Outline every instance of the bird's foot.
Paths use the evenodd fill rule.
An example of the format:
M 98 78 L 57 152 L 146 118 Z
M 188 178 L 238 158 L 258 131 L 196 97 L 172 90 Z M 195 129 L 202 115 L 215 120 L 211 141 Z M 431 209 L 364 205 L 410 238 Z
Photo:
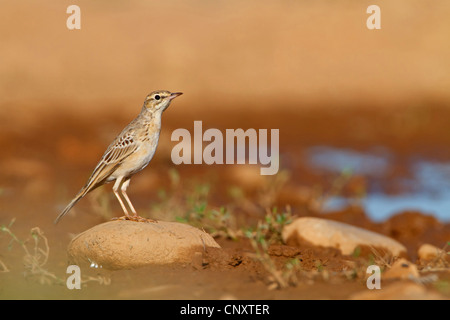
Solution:
M 152 223 L 156 223 L 159 221 L 155 220 L 146 218 L 138 216 L 139 215 L 128 216 L 124 215 L 126 216 L 112 218 L 111 220 L 115 221 L 118 220 L 126 220 L 138 222 Z

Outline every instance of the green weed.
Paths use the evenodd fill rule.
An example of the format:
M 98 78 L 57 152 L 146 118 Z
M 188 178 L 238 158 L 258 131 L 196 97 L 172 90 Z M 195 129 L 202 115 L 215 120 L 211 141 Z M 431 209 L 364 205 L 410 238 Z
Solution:
M 17 243 L 23 250 L 25 254 L 23 260 L 25 271 L 25 276 L 37 279 L 38 282 L 42 284 L 63 283 L 63 279 L 59 278 L 54 274 L 48 271 L 45 267 L 49 257 L 50 250 L 47 239 L 42 231 L 39 227 L 35 227 L 30 230 L 31 239 L 20 240 L 10 229 L 15 220 L 13 219 L 7 226 L 5 225 L 0 226 L 0 231 L 10 236 L 11 240 L 8 245 L 8 250 L 11 250 L 14 243 Z
M 292 220 L 291 210 L 288 206 L 285 211 L 279 213 L 275 206 L 272 210 L 268 210 L 263 220 L 258 222 L 256 228 L 249 228 L 244 233 L 245 237 L 249 239 L 251 245 L 254 251 L 253 257 L 260 262 L 269 274 L 268 280 L 270 281 L 269 289 L 273 289 L 277 288 L 281 289 L 286 288 L 291 285 L 296 285 L 298 281 L 297 274 L 301 267 L 300 262 L 298 259 L 289 260 L 281 269 L 278 269 L 269 254 L 268 251 L 270 245 L 276 243 L 282 243 L 282 231 L 285 225 L 290 223 Z

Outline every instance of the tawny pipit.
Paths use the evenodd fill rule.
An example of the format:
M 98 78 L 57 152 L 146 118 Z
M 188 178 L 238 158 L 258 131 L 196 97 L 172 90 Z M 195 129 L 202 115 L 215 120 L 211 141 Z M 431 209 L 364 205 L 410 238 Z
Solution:
M 129 185 L 131 176 L 146 167 L 151 160 L 157 147 L 161 128 L 161 119 L 163 111 L 167 109 L 172 99 L 177 97 L 183 93 L 172 93 L 168 91 L 154 91 L 146 97 L 144 104 L 140 113 L 115 139 L 110 145 L 99 162 L 85 185 L 76 196 L 60 214 L 55 220 L 55 224 L 81 199 L 89 192 L 106 183 L 114 181 L 113 191 L 119 202 L 125 214 L 121 219 L 140 221 L 149 221 L 146 219 L 138 216 L 126 192 Z M 134 215 L 130 216 L 119 194 L 119 187 L 122 195 L 128 204 L 133 214 Z

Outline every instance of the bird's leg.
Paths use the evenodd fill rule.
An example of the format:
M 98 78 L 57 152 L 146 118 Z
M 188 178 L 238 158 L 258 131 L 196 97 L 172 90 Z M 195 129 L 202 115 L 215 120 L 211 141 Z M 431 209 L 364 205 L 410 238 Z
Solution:
M 121 187 L 121 192 L 123 196 L 127 202 L 130 208 L 133 213 L 133 216 L 129 217 L 129 219 L 134 221 L 141 222 L 158 222 L 155 220 L 149 219 L 141 217 L 138 215 L 127 194 L 126 191 L 130 183 L 130 179 L 128 177 L 123 183 Z
M 123 178 L 124 177 L 120 177 L 118 178 L 117 178 L 115 183 L 113 187 L 113 191 L 119 202 L 125 214 L 125 219 L 129 219 L 130 217 L 126 208 L 120 196 L 118 190 L 120 185 L 121 185 Z
M 124 181 L 121 187 L 121 192 L 123 196 L 127 202 L 131 210 L 134 215 L 134 216 L 138 216 L 137 215 L 136 211 L 129 198 L 126 192 L 127 189 L 130 183 L 130 179 L 128 179 Z

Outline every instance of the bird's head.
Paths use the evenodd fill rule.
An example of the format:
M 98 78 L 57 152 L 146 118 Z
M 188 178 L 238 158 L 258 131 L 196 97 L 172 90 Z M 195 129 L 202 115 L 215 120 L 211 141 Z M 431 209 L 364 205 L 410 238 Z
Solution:
M 146 98 L 144 104 L 145 108 L 146 108 L 150 111 L 155 111 L 159 110 L 163 111 L 169 107 L 171 100 L 181 95 L 182 93 L 180 92 L 172 93 L 168 91 L 164 90 L 158 90 L 160 91 L 155 91 L 149 94 Z

